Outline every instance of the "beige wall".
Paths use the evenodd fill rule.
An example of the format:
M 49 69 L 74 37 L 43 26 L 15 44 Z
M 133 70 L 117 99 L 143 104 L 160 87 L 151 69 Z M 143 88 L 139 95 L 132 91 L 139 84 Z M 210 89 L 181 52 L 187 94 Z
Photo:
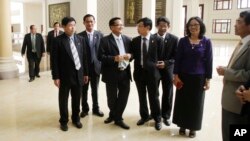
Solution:
M 233 2 L 233 6 L 231 10 L 216 10 L 218 11 L 213 10 L 213 2 L 210 0 L 199 0 L 199 4 L 204 4 L 204 21 L 206 25 L 207 29 L 206 36 L 213 39 L 238 39 L 238 37 L 234 35 L 234 27 L 235 21 L 238 16 L 240 11 L 243 11 L 237 9 L 237 1 L 235 0 Z M 75 18 L 77 23 L 77 32 L 80 32 L 85 29 L 82 23 L 82 19 L 86 12 L 86 2 L 83 0 L 45 0 L 45 13 L 45 23 L 43 20 L 41 11 L 43 11 L 43 4 L 24 4 L 24 27 L 28 27 L 31 24 L 36 24 L 40 29 L 40 25 L 44 22 L 46 26 L 45 27 L 45 33 L 52 29 L 48 27 L 48 22 L 49 20 L 47 15 L 48 11 L 48 5 L 51 4 L 66 2 L 70 2 L 70 8 L 71 16 Z M 123 21 L 124 15 L 124 0 L 97 0 L 97 30 L 101 31 L 106 35 L 110 33 L 110 30 L 108 26 L 109 19 L 115 16 L 121 17 Z M 212 25 L 213 19 L 231 19 L 231 27 L 230 34 L 212 34 Z M 124 27 L 124 31 L 123 33 L 131 37 L 134 37 L 138 35 L 136 27 Z M 192 4 L 191 0 L 183 0 L 183 5 L 187 5 L 187 18 L 193 16 L 191 13 L 190 8 L 192 8 Z M 169 13 L 166 13 L 172 22 L 174 16 L 176 15 L 175 12 L 181 12 L 179 11 L 173 11 Z M 172 28 L 181 28 L 175 25 L 172 25 Z M 170 3 L 167 3 L 167 8 L 172 6 Z M 153 34 L 156 31 L 152 31 Z M 169 0 L 166 1 L 169 2 Z
M 23 13 L 24 15 L 23 16 L 24 20 L 23 18 L 24 26 L 24 33 L 28 33 L 30 32 L 29 28 L 31 24 L 36 25 L 37 29 L 37 32 L 41 33 L 41 26 L 43 23 L 43 12 L 42 12 L 43 10 L 42 3 L 30 4 L 32 3 L 24 3 L 23 8 L 24 8 Z

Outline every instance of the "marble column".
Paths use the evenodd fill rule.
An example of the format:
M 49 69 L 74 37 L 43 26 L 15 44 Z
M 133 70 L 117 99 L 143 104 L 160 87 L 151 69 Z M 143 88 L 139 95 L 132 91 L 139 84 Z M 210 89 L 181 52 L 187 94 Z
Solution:
M 0 28 L 0 80 L 5 79 L 13 78 L 18 76 L 18 69 L 16 65 L 16 63 L 13 58 L 12 47 L 11 36 L 12 38 L 11 31 L 11 24 L 10 4 L 10 0 L 1 0 L 0 3 L 0 13 L 2 13 L 1 20 L 2 20 Z

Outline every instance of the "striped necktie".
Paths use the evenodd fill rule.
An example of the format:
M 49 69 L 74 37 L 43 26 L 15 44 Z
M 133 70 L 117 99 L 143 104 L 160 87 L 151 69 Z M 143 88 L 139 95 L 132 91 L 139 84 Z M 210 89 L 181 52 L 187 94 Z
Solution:
M 78 71 L 79 70 L 81 66 L 78 53 L 76 47 L 74 43 L 73 38 L 70 38 L 70 46 L 72 53 L 75 65 L 75 67 Z

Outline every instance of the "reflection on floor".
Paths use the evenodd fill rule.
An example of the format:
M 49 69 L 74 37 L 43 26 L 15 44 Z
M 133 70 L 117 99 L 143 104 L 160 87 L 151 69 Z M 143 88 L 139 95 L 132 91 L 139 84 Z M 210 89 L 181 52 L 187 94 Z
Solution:
M 155 130 L 153 121 L 148 122 L 146 125 L 141 126 L 137 126 L 136 123 L 139 118 L 139 106 L 137 93 L 134 82 L 131 85 L 131 91 L 127 106 L 124 113 L 124 121 L 131 127 L 130 130 L 124 130 L 112 124 L 104 124 L 103 122 L 108 115 L 109 110 L 108 109 L 104 82 L 100 84 L 99 97 L 99 101 L 101 109 L 106 115 L 102 118 L 94 116 L 90 112 L 88 116 L 81 120 L 83 127 L 82 129 L 77 129 L 69 122 L 69 132 L 62 132 L 59 128 L 59 124 L 58 120 L 59 116 L 58 109 L 58 91 L 51 79 L 50 71 L 45 71 L 41 73 L 41 78 L 36 78 L 35 82 L 29 83 L 27 73 L 23 74 L 18 78 L 0 81 L 1 98 L 0 99 L 0 109 L 1 113 L 0 120 L 0 141 L 63 141 L 61 140 L 69 141 L 122 141 L 126 140 L 131 141 L 151 141 L 155 140 L 160 141 L 184 141 L 188 140 L 197 141 L 221 141 L 221 105 L 220 105 L 222 85 L 222 77 L 218 76 L 214 70 L 214 72 L 210 90 L 206 92 L 203 126 L 201 131 L 197 132 L 197 138 L 191 139 L 178 135 L 178 128 L 176 125 L 172 124 L 168 127 L 164 125 L 160 132 Z M 214 68 L 218 65 L 226 65 L 236 43 L 237 42 L 229 42 L 213 41 L 214 49 Z M 91 96 L 89 96 L 89 102 L 91 107 Z M 71 109 L 69 105 L 69 111 Z

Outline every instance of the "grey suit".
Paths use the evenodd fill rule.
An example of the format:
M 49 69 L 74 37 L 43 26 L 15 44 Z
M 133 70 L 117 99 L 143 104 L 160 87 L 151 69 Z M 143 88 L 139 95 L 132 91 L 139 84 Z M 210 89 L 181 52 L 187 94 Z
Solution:
M 249 60 L 250 52 L 250 41 L 248 41 L 242 48 L 237 55 L 235 60 L 232 64 L 231 68 L 229 68 L 225 69 L 224 78 L 223 80 L 224 84 L 222 94 L 222 127 L 223 139 L 224 141 L 228 141 L 229 139 L 229 125 L 232 124 L 245 124 L 246 122 L 246 117 L 243 117 L 239 114 L 241 113 L 242 105 L 239 100 L 236 96 L 235 91 L 239 86 L 244 84 L 250 77 L 250 58 Z

